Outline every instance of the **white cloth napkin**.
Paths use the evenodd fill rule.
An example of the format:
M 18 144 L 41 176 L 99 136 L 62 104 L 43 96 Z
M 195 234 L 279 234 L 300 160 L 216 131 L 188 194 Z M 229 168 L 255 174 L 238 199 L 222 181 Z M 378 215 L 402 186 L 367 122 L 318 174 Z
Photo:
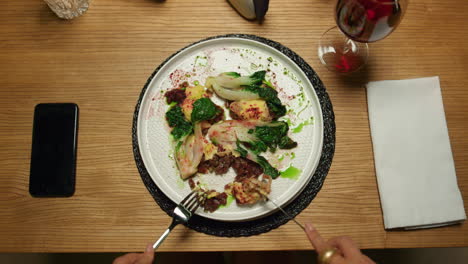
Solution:
M 403 228 L 410 229 L 440 226 L 457 223 L 466 219 L 463 201 L 458 186 L 445 117 L 439 81 L 438 77 L 415 79 L 371 82 L 367 84 L 368 109 L 378 185 L 384 219 L 385 228 Z

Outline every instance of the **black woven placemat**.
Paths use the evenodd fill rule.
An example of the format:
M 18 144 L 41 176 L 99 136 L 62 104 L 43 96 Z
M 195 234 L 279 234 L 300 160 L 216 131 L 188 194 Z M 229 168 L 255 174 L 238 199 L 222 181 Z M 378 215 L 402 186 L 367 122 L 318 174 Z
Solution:
M 230 34 L 207 38 L 194 43 L 178 51 L 165 60 L 152 74 L 142 90 L 136 106 L 134 115 L 132 133 L 133 150 L 136 164 L 142 179 L 148 190 L 158 204 L 168 215 L 172 216 L 172 212 L 176 205 L 158 188 L 151 178 L 142 160 L 139 147 L 137 135 L 137 123 L 141 102 L 150 82 L 155 75 L 167 61 L 180 52 L 195 44 L 213 39 L 231 37 L 254 40 L 268 45 L 278 50 L 287 56 L 297 64 L 306 75 L 312 84 L 319 99 L 323 115 L 324 135 L 322 152 L 318 166 L 311 180 L 301 193 L 291 202 L 283 208 L 287 212 L 292 216 L 296 216 L 298 214 L 309 205 L 321 188 L 327 174 L 331 165 L 335 147 L 335 131 L 334 114 L 331 102 L 323 84 L 315 72 L 303 59 L 290 49 L 277 42 L 261 37 L 253 35 L 239 34 Z M 212 220 L 197 215 L 193 216 L 187 225 L 191 229 L 208 234 L 217 236 L 230 237 L 249 236 L 267 232 L 284 224 L 289 220 L 282 212 L 278 212 L 259 219 L 243 222 L 227 222 Z

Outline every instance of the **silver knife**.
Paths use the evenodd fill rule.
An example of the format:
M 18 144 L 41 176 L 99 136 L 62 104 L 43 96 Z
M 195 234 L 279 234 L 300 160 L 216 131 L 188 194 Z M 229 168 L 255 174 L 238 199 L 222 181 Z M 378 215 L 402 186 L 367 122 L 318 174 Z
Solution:
M 293 221 L 301 228 L 305 231 L 305 229 L 303 225 L 301 224 L 293 217 L 285 211 L 277 204 L 272 200 L 268 198 L 268 197 L 265 193 L 261 192 L 261 193 L 267 201 L 271 202 L 274 206 L 282 212 L 288 219 Z

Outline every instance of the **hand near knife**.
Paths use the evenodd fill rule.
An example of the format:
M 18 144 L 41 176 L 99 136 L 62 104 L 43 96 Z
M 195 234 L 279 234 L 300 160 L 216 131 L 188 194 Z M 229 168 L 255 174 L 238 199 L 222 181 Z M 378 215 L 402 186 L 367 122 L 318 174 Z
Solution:
M 300 228 L 304 230 L 314 248 L 318 254 L 318 264 L 376 264 L 371 259 L 363 254 L 352 239 L 346 236 L 335 237 L 327 241 L 324 240 L 312 224 L 306 222 L 305 227 L 301 224 L 292 216 L 283 209 L 277 204 L 273 200 L 269 199 L 268 194 L 261 190 L 258 191 L 262 194 L 266 201 L 270 202 L 290 220 L 297 224 Z
M 305 227 L 305 231 L 312 245 L 318 253 L 318 263 L 321 264 L 376 264 L 371 259 L 363 254 L 352 239 L 345 236 L 335 237 L 327 241 L 322 237 L 312 224 L 306 222 Z

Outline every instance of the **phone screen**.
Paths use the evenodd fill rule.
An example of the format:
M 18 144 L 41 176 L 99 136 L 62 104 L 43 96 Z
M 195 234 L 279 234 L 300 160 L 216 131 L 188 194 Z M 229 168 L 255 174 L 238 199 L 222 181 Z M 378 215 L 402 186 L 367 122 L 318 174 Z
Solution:
M 31 195 L 37 197 L 65 197 L 72 196 L 75 190 L 75 178 L 76 156 L 77 140 L 78 118 L 78 105 L 71 103 L 38 104 L 35 108 L 33 130 L 32 147 L 29 190 Z

